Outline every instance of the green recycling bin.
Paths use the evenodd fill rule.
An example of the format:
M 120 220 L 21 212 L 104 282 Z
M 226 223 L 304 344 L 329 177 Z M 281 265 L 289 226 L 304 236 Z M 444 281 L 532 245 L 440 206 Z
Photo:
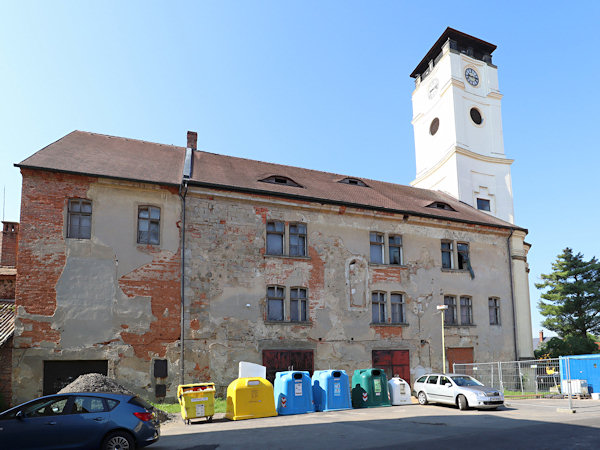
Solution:
M 372 368 L 368 369 L 363 369 L 355 370 L 352 379 L 352 404 L 353 408 L 364 408 L 386 406 L 391 406 L 388 391 L 387 377 L 382 369 Z

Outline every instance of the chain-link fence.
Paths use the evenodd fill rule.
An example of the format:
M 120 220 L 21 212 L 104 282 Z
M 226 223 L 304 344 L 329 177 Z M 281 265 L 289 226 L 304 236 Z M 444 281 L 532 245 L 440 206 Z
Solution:
M 560 363 L 559 358 L 523 361 L 458 364 L 453 364 L 453 372 L 471 375 L 486 385 L 502 390 L 506 398 L 543 398 L 562 397 L 561 388 Z

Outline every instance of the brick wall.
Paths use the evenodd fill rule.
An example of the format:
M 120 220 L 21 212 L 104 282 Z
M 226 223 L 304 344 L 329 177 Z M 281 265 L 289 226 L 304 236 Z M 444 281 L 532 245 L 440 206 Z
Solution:
M 12 393 L 12 350 L 13 340 L 11 337 L 4 345 L 0 347 L 0 410 L 4 410 L 10 406 Z
M 0 266 L 16 266 L 17 245 L 18 241 L 19 223 L 13 222 L 2 222 L 3 225 L 2 230 L 2 237 L 0 241 Z
M 0 299 L 15 299 L 15 276 L 0 276 Z

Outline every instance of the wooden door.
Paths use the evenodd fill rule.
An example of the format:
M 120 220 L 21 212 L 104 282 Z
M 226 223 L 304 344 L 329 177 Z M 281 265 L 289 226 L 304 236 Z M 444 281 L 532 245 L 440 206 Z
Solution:
M 397 376 L 410 383 L 410 367 L 409 350 L 373 350 L 372 353 L 373 367 L 383 369 L 388 379 Z
M 472 363 L 474 362 L 473 353 L 473 347 L 466 347 L 462 348 L 446 348 L 446 357 L 448 364 L 446 369 L 448 373 L 453 372 L 453 364 L 461 364 Z
M 293 370 L 302 371 L 308 371 L 312 377 L 312 374 L 314 369 L 313 350 L 263 350 L 263 364 L 266 368 L 266 377 L 272 384 L 274 381 L 276 372 Z

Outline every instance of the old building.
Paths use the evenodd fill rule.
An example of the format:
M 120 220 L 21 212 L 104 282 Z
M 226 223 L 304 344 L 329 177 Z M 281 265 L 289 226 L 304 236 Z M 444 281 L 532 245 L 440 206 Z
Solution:
M 113 376 L 133 389 L 160 397 L 173 396 L 178 383 L 211 379 L 222 388 L 236 377 L 239 360 L 265 363 L 271 376 L 276 370 L 341 368 L 349 371 L 374 365 L 409 379 L 427 370 L 441 370 L 441 319 L 436 306 L 447 304 L 445 331 L 448 363 L 532 357 L 525 230 L 503 219 L 506 209 L 500 206 L 511 187 L 493 177 L 478 178 L 473 208 L 444 186 L 431 190 L 214 154 L 196 150 L 196 133 L 188 133 L 188 144 L 185 148 L 75 131 L 18 164 L 23 176 L 22 210 L 18 260 L 17 309 L 13 362 L 15 400 L 53 391 L 82 372 L 99 371 Z M 429 71 L 458 55 L 482 80 L 491 63 L 490 49 L 483 55 L 474 38 L 450 30 L 434 53 Z M 461 148 L 470 144 L 469 159 L 496 165 L 503 155 L 479 155 L 476 143 L 460 138 Z M 465 86 L 463 72 L 456 70 L 448 83 Z M 415 94 L 428 76 L 419 74 Z M 445 160 L 466 156 L 457 149 Z M 467 43 L 477 48 L 460 53 Z M 453 90 L 439 89 L 440 97 Z M 438 118 L 440 132 L 446 124 Z M 416 151 L 430 151 L 419 144 Z
M 10 404 L 12 395 L 12 355 L 15 309 L 16 262 L 19 223 L 3 221 L 0 236 L 0 410 Z

